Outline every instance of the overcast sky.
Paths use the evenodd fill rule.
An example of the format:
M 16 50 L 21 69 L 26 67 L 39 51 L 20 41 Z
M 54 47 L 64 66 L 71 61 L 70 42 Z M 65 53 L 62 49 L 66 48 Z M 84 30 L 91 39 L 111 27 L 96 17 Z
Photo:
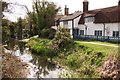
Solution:
M 67 6 L 69 9 L 69 13 L 72 13 L 79 10 L 80 11 L 84 10 L 83 9 L 83 2 L 82 4 L 83 0 L 47 0 L 53 2 L 54 2 L 59 6 L 61 7 L 62 11 L 61 13 L 63 13 L 65 5 L 67 5 Z M 108 7 L 112 6 L 116 6 L 118 4 L 118 0 L 88 0 L 89 2 L 89 10 L 91 10 L 95 9 Z M 17 18 L 21 16 L 23 18 L 25 14 L 25 13 L 24 9 L 23 9 L 16 7 L 15 6 L 14 12 L 16 13 L 8 15 L 7 13 L 7 16 L 8 18 L 13 21 L 16 21 Z M 11 2 L 16 2 L 20 4 L 25 5 L 31 10 L 32 8 L 32 0 L 9 0 L 10 2 L 13 1 Z

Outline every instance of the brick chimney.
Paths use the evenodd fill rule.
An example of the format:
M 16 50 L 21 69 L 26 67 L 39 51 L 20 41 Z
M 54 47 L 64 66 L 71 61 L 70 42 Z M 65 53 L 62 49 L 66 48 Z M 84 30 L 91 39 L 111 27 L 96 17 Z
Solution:
M 120 0 L 118 2 L 118 6 L 120 6 Z
M 83 12 L 87 12 L 88 10 L 88 4 L 89 4 L 88 0 L 84 0 L 83 3 Z
M 64 15 L 68 15 L 69 13 L 69 7 L 68 9 L 66 4 L 64 10 Z

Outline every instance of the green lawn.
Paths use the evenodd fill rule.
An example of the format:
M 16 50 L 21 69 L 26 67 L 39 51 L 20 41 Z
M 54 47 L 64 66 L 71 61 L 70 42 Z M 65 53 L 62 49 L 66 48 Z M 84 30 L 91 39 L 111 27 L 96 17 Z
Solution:
M 76 40 L 74 41 L 86 42 L 93 42 L 101 44 L 106 44 L 116 46 L 118 46 L 118 44 L 116 43 L 105 42 L 99 41 L 86 41 Z
M 96 51 L 96 52 L 110 53 L 111 51 L 114 52 L 114 51 L 118 51 L 118 48 L 117 47 L 112 47 L 112 46 L 104 46 L 104 45 L 98 45 L 98 44 L 108 44 L 108 45 L 118 46 L 117 44 L 107 43 L 107 42 L 99 42 L 99 41 L 95 41 L 95 43 L 98 43 L 98 44 L 90 44 L 90 43 L 84 43 L 88 41 L 74 41 L 77 42 L 78 44 L 86 46 L 86 47 L 89 47 L 92 48 L 94 51 Z M 93 42 L 94 42 L 94 41 Z

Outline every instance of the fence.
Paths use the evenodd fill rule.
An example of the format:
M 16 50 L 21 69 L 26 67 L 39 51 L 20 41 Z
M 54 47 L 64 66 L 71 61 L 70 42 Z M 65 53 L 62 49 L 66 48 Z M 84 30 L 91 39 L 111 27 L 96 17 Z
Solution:
M 104 36 L 100 36 L 88 35 L 74 35 L 73 37 L 74 39 L 87 40 L 95 40 L 102 41 L 111 42 L 120 43 L 120 37 L 114 37 Z

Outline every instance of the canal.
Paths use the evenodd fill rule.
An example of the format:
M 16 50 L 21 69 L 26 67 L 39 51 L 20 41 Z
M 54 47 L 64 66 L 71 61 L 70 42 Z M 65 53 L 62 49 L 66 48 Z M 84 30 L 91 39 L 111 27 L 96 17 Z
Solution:
M 54 62 L 50 61 L 47 57 L 48 56 L 44 56 L 36 55 L 29 50 L 29 47 L 26 46 L 26 43 L 18 41 L 18 40 L 11 39 L 5 46 L 5 51 L 6 53 L 10 53 L 16 56 L 22 60 L 22 61 L 27 63 L 28 64 L 29 72 L 29 76 L 28 74 L 27 78 L 59 78 L 61 74 L 62 74 L 68 70 L 66 70 L 64 69 L 59 66 Z

